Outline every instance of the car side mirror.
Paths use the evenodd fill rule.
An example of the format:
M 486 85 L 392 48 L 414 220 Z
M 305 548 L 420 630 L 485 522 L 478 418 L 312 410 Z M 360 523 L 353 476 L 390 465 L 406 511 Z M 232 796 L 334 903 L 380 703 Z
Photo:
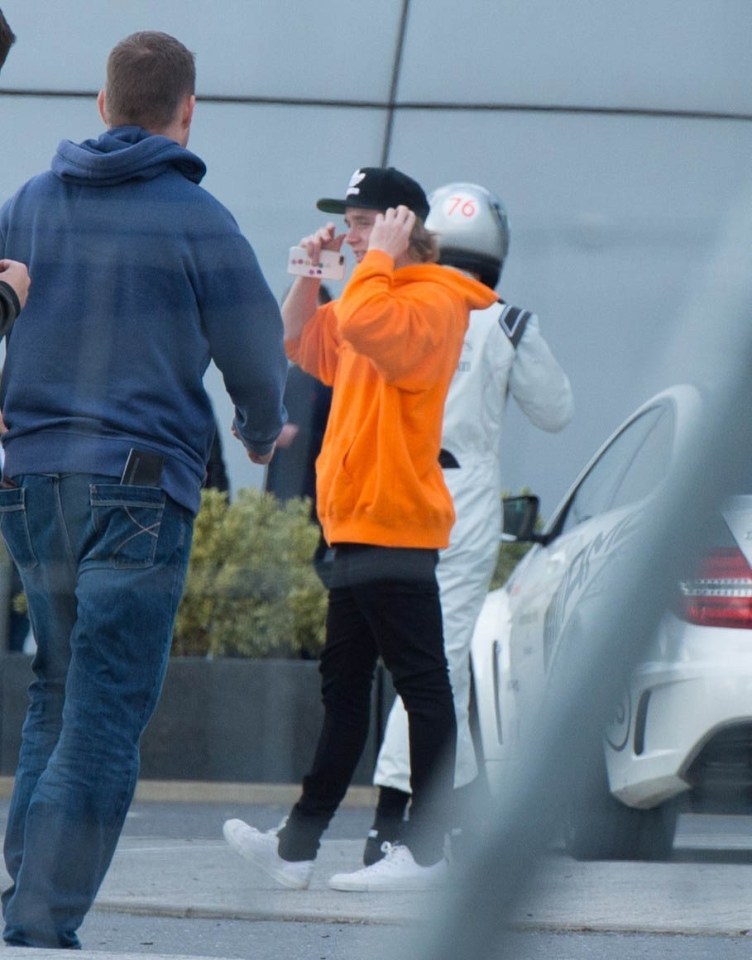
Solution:
M 540 536 L 535 531 L 539 516 L 539 498 L 534 495 L 522 495 L 503 498 L 503 523 L 502 542 L 539 542 Z

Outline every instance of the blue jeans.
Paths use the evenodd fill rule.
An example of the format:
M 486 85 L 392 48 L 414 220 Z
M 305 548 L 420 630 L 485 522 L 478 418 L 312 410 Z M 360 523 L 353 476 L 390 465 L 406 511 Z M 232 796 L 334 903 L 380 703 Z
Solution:
M 192 536 L 193 516 L 158 488 L 120 485 L 114 478 L 76 474 L 33 475 L 15 478 L 19 486 L 0 488 L 0 529 L 21 575 L 37 649 L 4 845 L 5 862 L 13 884 L 2 895 L 5 921 L 4 940 L 11 945 L 79 948 L 78 929 L 94 899 L 113 855 L 139 774 L 139 739 L 158 701 L 168 661 L 175 615 L 183 590 Z

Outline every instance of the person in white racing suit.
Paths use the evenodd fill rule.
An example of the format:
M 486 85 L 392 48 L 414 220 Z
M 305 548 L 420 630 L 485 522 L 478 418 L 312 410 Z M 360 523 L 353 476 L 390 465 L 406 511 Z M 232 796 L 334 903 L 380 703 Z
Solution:
M 440 587 L 445 646 L 456 711 L 458 734 L 455 774 L 458 815 L 463 805 L 462 790 L 476 779 L 478 771 L 469 720 L 470 685 L 470 649 L 473 630 L 494 571 L 502 529 L 501 473 L 502 429 L 508 394 L 512 395 L 532 424 L 548 432 L 560 431 L 574 414 L 571 385 L 542 335 L 537 315 L 500 301 L 485 310 L 472 312 L 458 368 L 450 385 L 444 413 L 441 459 L 445 480 L 453 497 L 456 517 L 448 548 L 441 551 L 437 574 Z M 484 188 L 473 183 L 450 183 L 433 192 L 426 226 L 438 235 L 441 263 L 469 272 L 495 290 L 509 246 L 509 222 L 501 200 Z M 368 866 L 382 857 L 381 844 L 398 841 L 410 796 L 410 770 L 406 713 L 398 697 L 390 712 L 374 775 L 374 784 L 380 787 L 374 822 L 366 841 L 363 859 Z

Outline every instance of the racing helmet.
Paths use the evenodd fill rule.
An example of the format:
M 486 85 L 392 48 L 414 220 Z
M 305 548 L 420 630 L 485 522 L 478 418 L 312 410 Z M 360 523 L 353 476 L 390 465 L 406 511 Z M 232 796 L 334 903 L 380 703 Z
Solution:
M 426 227 L 436 234 L 440 251 L 439 262 L 475 273 L 479 276 L 482 282 L 493 289 L 498 284 L 503 264 L 509 250 L 510 234 L 508 215 L 500 199 L 482 186 L 467 182 L 452 182 L 436 189 L 429 196 L 430 211 L 425 223 Z

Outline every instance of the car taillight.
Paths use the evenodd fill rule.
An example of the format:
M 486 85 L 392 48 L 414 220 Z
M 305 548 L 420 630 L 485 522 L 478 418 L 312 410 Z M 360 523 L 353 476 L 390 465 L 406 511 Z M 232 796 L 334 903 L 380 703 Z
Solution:
M 741 551 L 735 548 L 717 548 L 702 559 L 697 577 L 683 581 L 679 584 L 681 595 L 680 616 L 688 622 L 703 626 L 708 626 L 752 629 L 752 569 Z

